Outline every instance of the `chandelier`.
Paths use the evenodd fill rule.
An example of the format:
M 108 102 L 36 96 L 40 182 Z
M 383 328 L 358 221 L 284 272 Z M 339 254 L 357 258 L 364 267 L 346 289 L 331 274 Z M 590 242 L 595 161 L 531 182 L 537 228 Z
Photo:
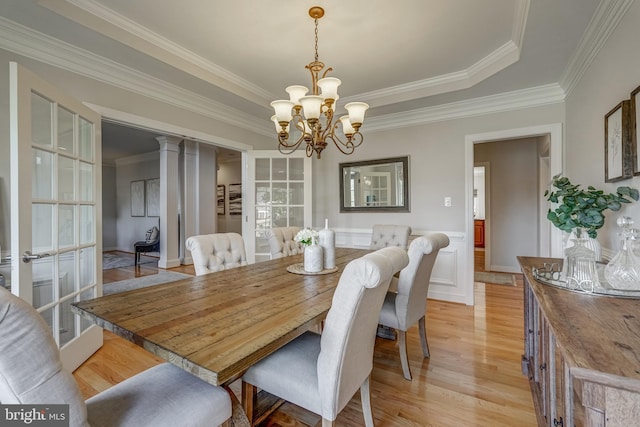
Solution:
M 361 102 L 354 102 L 348 103 L 344 106 L 348 113 L 334 122 L 334 115 L 338 98 L 337 88 L 342 83 L 338 78 L 325 76 L 333 69 L 327 67 L 320 79 L 320 74 L 326 66 L 318 58 L 318 20 L 324 16 L 324 9 L 318 6 L 314 6 L 309 10 L 309 14 L 315 21 L 315 60 L 304 67 L 311 72 L 312 88 L 312 94 L 307 96 L 308 88 L 296 84 L 285 89 L 290 96 L 290 100 L 275 100 L 271 104 L 275 111 L 275 115 L 271 118 L 275 125 L 279 144 L 279 151 L 284 154 L 290 154 L 298 148 L 304 140 L 306 144 L 306 156 L 311 157 L 315 151 L 319 160 L 330 139 L 343 154 L 351 154 L 363 141 L 363 137 L 360 132 L 360 128 L 364 120 L 365 111 L 369 108 L 368 104 Z M 301 136 L 294 142 L 288 143 L 291 121 Z M 339 127 L 342 123 L 342 139 L 336 131 Z

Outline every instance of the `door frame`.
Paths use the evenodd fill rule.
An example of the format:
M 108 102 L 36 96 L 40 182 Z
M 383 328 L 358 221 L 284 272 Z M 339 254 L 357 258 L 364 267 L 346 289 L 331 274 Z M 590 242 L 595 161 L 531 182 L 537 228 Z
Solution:
M 474 274 L 474 239 L 472 238 L 474 229 L 473 216 L 473 189 L 474 145 L 484 143 L 502 140 L 526 138 L 548 135 L 550 140 L 548 177 L 546 181 L 550 183 L 554 175 L 562 173 L 564 169 L 563 140 L 563 123 L 554 123 L 550 124 L 502 130 L 490 132 L 465 135 L 465 231 L 467 238 L 466 250 L 467 266 L 465 273 L 465 300 L 467 305 L 474 305 L 474 283 L 473 278 Z M 562 232 L 555 227 L 549 227 L 545 217 L 540 217 L 538 227 L 541 235 L 540 242 L 545 241 L 549 242 L 549 247 L 540 250 L 554 257 L 562 257 Z

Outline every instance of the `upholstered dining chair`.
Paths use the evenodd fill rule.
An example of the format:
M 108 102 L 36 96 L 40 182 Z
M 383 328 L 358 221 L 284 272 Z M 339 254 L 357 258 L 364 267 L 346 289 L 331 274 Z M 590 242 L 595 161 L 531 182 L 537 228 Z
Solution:
M 168 363 L 158 365 L 132 377 L 84 401 L 79 388 L 71 373 L 64 370 L 59 355 L 59 351 L 48 326 L 41 315 L 27 303 L 0 286 L 0 403 L 5 404 L 45 405 L 69 404 L 68 426 L 93 427 L 196 426 L 228 425 L 232 413 L 231 398 L 225 389 L 211 385 L 181 369 Z
M 369 389 L 369 379 L 373 364 L 373 351 L 379 311 L 393 274 L 408 264 L 407 252 L 396 247 L 382 249 L 350 262 L 344 269 L 334 294 L 331 307 L 327 315 L 321 335 L 311 332 L 305 333 L 249 368 L 243 377 L 243 402 L 248 418 L 252 420 L 256 388 L 261 389 L 322 416 L 324 426 L 333 426 L 337 416 L 359 388 L 366 427 L 372 427 L 373 423 Z
M 397 246 L 406 250 L 408 246 L 409 237 L 411 233 L 411 226 L 392 225 L 376 224 L 373 226 L 370 249 L 378 249 L 391 246 Z
M 273 259 L 280 258 L 292 255 L 303 253 L 303 248 L 301 244 L 295 240 L 296 234 L 300 231 L 300 227 L 293 227 L 278 227 L 267 230 L 266 235 L 269 245 L 272 260 Z
M 214 233 L 214 234 L 191 236 L 186 241 L 186 248 L 191 252 L 196 274 L 198 276 L 231 268 L 242 266 L 247 264 L 244 242 L 241 235 L 237 233 Z
M 449 237 L 442 233 L 434 233 L 414 239 L 408 250 L 409 264 L 400 271 L 399 278 L 392 278 L 392 288 L 397 289 L 396 293 L 388 291 L 380 313 L 379 323 L 384 326 L 397 329 L 399 338 L 398 343 L 403 374 L 408 381 L 412 379 L 407 355 L 406 331 L 418 321 L 423 354 L 425 358 L 430 357 L 425 324 L 426 304 L 430 278 L 437 255 L 441 249 L 449 245 Z

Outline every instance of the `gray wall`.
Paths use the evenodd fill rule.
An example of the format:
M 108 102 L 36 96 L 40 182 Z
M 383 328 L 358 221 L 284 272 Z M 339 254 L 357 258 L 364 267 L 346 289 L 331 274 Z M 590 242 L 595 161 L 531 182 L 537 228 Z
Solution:
M 389 223 L 409 225 L 415 230 L 465 232 L 465 139 L 466 135 L 564 122 L 564 104 L 553 104 L 546 106 L 485 115 L 384 131 L 368 132 L 364 125 L 365 142 L 350 156 L 341 155 L 335 147 L 329 145 L 323 153 L 320 161 L 314 160 L 313 205 L 313 226 L 318 227 L 323 226 L 323 219 L 328 218 L 332 228 L 370 229 L 375 223 Z M 339 213 L 339 188 L 338 163 L 387 157 L 401 156 L 410 155 L 410 191 L 411 213 Z M 447 195 L 452 198 L 452 207 L 444 207 L 444 199 Z
M 131 208 L 130 187 L 132 181 L 145 180 L 159 178 L 160 176 L 159 154 L 155 152 L 150 160 L 144 160 L 136 161 L 134 157 L 118 160 L 116 167 L 116 178 L 117 240 L 116 245 L 118 250 L 133 252 L 133 244 L 137 241 L 144 240 L 146 231 L 154 226 L 159 227 L 159 217 L 131 217 Z M 162 239 L 162 229 L 160 234 Z
M 218 232 L 234 232 L 242 234 L 242 215 L 229 215 L 229 184 L 242 183 L 242 177 L 241 160 L 236 161 L 220 162 L 217 177 L 217 184 L 225 186 L 225 215 L 217 215 L 217 226 Z
M 105 251 L 117 249 L 117 209 L 116 186 L 116 170 L 115 165 L 103 165 L 102 170 L 102 205 L 103 209 L 102 218 L 102 244 Z
M 618 26 L 594 59 L 566 100 L 567 111 L 566 126 L 566 175 L 574 182 L 586 186 L 591 185 L 607 191 L 614 191 L 619 185 L 627 185 L 640 189 L 640 177 L 614 183 L 604 183 L 604 116 L 621 101 L 630 98 L 630 93 L 640 85 L 640 55 L 638 55 L 640 34 L 638 28 L 640 21 L 640 2 L 634 2 L 629 9 Z M 615 251 L 619 249 L 617 234 L 618 230 L 615 221 L 621 215 L 629 215 L 636 221 L 636 226 L 640 226 L 640 204 L 627 205 L 621 212 L 609 212 L 603 229 L 598 232 L 598 239 L 602 246 L 604 256 L 607 249 Z
M 538 138 L 528 138 L 476 144 L 474 148 L 474 161 L 479 162 L 489 162 L 490 178 L 489 194 L 490 198 L 490 209 L 486 218 L 490 225 L 490 234 L 487 240 L 490 249 L 491 271 L 519 271 L 516 256 L 524 255 L 535 256 L 538 252 L 538 198 L 539 200 L 537 154 Z

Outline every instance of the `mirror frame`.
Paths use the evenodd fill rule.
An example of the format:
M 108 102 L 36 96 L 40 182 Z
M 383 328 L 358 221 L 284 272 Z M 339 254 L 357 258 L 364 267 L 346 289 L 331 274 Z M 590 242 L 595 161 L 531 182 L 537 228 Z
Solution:
M 410 212 L 409 195 L 409 155 L 400 157 L 388 158 L 354 162 L 344 163 L 339 163 L 340 209 L 340 213 L 357 212 Z M 396 163 L 401 162 L 403 166 L 403 179 L 405 184 L 403 187 L 403 196 L 404 204 L 399 206 L 366 206 L 350 207 L 344 206 L 344 170 L 351 167 L 377 165 L 388 163 Z

